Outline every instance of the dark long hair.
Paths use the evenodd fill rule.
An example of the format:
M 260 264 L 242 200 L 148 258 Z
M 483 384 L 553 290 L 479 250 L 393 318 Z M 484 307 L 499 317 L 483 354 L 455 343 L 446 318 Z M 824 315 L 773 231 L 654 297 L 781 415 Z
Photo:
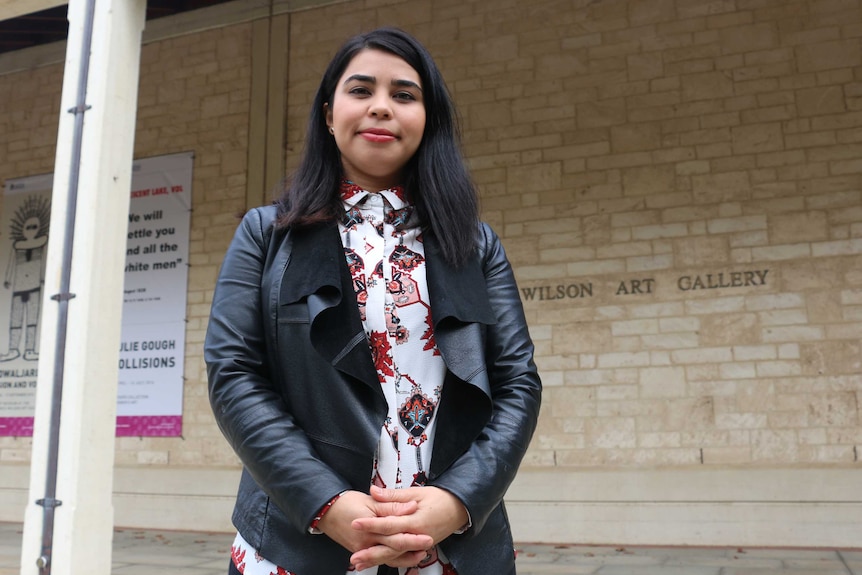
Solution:
M 365 48 L 385 51 L 401 58 L 419 74 L 423 91 L 426 122 L 422 140 L 416 152 L 404 167 L 405 181 L 401 183 L 414 205 L 421 225 L 432 230 L 438 241 L 445 259 L 450 265 L 461 266 L 475 251 L 478 216 L 478 197 L 462 156 L 457 118 L 454 106 L 441 74 L 428 51 L 412 36 L 396 28 L 382 28 L 350 38 L 339 50 L 328 65 L 316 94 L 310 114 L 302 160 L 277 202 L 280 208 L 279 225 L 299 228 L 337 220 L 343 210 L 339 191 L 343 175 L 340 154 L 334 139 L 329 135 L 324 108 L 325 103 L 331 108 L 338 81 L 354 56 Z

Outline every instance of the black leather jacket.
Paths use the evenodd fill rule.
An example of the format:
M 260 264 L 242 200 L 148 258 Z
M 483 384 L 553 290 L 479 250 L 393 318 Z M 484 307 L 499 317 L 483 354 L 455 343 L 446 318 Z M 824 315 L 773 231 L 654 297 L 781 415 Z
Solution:
M 232 520 L 241 534 L 265 558 L 301 575 L 340 575 L 348 569 L 350 553 L 325 536 L 307 533 L 314 515 L 335 495 L 347 489 L 369 492 L 372 462 L 387 408 L 362 326 L 351 281 L 335 224 L 293 232 L 274 229 L 275 206 L 252 209 L 244 218 L 226 254 L 216 286 L 205 346 L 211 404 L 219 426 L 245 467 Z M 531 439 L 539 413 L 541 385 L 533 359 L 533 350 L 513 274 L 498 237 L 483 223 L 477 256 L 466 266 L 454 270 L 445 263 L 432 234 L 425 233 L 428 287 L 437 346 L 448 368 L 440 404 L 428 484 L 448 490 L 466 504 L 473 527 L 440 543 L 459 575 L 503 575 L 514 572 L 512 537 L 502 501 Z

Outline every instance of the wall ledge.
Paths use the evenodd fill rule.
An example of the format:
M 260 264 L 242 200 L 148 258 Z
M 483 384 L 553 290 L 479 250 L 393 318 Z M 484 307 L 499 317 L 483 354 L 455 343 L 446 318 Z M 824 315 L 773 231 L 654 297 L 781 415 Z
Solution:
M 819 468 L 692 468 L 608 470 L 522 469 L 505 498 L 517 542 L 587 544 L 847 548 L 857 546 L 862 539 L 862 491 L 858 490 L 859 466 Z M 114 495 L 115 523 L 118 527 L 224 532 L 233 531 L 229 520 L 240 472 L 238 468 L 118 468 L 115 473 Z M 0 467 L 0 521 L 22 521 L 27 496 L 29 465 L 4 463 Z

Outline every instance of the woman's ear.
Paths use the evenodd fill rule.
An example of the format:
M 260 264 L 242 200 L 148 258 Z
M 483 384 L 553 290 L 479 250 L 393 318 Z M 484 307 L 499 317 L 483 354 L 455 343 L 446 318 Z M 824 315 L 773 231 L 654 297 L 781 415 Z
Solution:
M 324 113 L 326 124 L 331 133 L 333 126 L 332 115 L 332 111 L 328 103 L 323 104 Z

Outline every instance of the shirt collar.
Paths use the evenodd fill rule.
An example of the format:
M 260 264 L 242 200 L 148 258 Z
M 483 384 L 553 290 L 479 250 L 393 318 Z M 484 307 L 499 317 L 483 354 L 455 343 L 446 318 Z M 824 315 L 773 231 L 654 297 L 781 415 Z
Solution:
M 346 180 L 342 180 L 340 191 L 341 198 L 345 205 L 349 207 L 353 207 L 359 204 L 371 193 L 352 181 Z M 376 192 L 384 197 L 392 208 L 399 210 L 409 205 L 403 187 L 399 186 L 394 187 Z

